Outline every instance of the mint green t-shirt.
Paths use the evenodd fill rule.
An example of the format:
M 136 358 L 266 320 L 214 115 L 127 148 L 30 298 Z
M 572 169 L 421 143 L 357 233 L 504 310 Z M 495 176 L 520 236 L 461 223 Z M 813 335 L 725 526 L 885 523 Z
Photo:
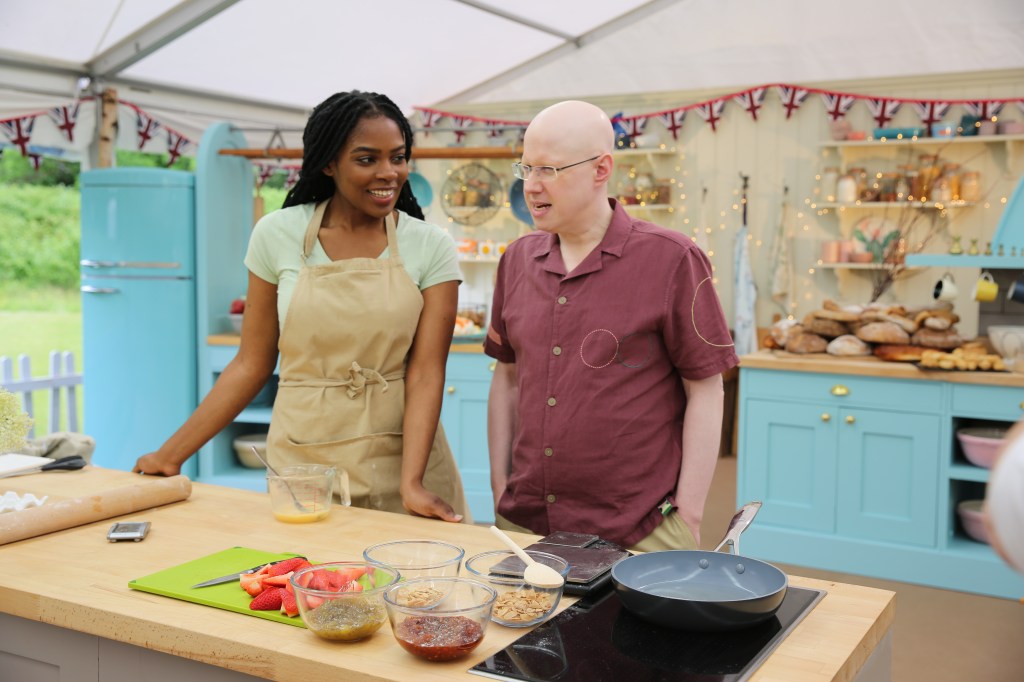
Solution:
M 282 330 L 300 269 L 303 265 L 303 240 L 306 229 L 315 209 L 315 204 L 309 203 L 274 211 L 260 219 L 253 229 L 244 263 L 251 272 L 262 279 L 278 286 L 278 310 L 279 324 Z M 404 267 L 413 281 L 421 291 L 442 282 L 462 280 L 454 241 L 450 235 L 437 226 L 412 217 L 400 211 L 396 231 L 399 249 Z M 306 265 L 326 264 L 332 262 L 317 239 Z M 380 258 L 390 258 L 390 248 L 385 248 Z

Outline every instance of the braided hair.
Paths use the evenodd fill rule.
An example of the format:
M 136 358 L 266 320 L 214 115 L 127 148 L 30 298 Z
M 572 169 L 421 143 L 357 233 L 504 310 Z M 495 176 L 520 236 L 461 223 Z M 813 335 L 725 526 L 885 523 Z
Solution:
M 335 93 L 316 106 L 310 114 L 303 133 L 303 160 L 298 181 L 287 194 L 283 206 L 287 207 L 307 203 L 324 201 L 334 195 L 335 187 L 333 179 L 322 172 L 337 156 L 360 121 L 368 118 L 387 117 L 397 124 L 404 137 L 406 159 L 412 158 L 413 133 L 408 121 L 391 99 L 383 94 L 355 91 Z M 396 208 L 415 218 L 423 219 L 424 215 L 407 181 L 400 190 Z

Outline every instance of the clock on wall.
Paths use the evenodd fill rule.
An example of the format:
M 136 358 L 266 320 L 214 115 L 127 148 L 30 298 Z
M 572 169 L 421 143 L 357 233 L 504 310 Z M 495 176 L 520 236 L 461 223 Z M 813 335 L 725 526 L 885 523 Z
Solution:
M 452 170 L 442 187 L 441 194 L 441 204 L 444 211 L 453 221 L 466 225 L 475 226 L 486 222 L 498 212 L 504 200 L 504 189 L 500 178 L 493 172 L 479 163 L 470 163 Z

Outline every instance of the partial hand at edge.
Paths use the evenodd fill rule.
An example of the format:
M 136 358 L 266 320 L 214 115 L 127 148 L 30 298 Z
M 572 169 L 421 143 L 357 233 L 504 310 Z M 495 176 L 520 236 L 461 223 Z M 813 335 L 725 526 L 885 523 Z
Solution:
M 456 514 L 451 506 L 439 496 L 420 485 L 402 490 L 402 496 L 403 506 L 413 515 L 440 519 L 444 521 L 457 523 L 462 521 L 462 515 Z

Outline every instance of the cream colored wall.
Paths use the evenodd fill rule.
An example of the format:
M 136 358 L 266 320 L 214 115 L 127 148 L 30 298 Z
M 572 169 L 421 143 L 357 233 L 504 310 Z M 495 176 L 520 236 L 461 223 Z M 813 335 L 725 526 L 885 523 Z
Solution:
M 740 172 L 750 176 L 748 223 L 751 233 L 751 262 L 758 290 L 757 323 L 766 326 L 776 314 L 787 312 L 799 317 L 819 306 L 825 297 L 846 302 L 866 302 L 871 294 L 871 275 L 866 272 L 838 272 L 818 267 L 821 242 L 845 236 L 854 221 L 815 210 L 817 175 L 825 165 L 865 165 L 870 173 L 895 169 L 896 164 L 914 161 L 921 150 L 880 151 L 876 148 L 850 150 L 845 164 L 834 149 L 821 146 L 830 139 L 829 120 L 818 94 L 812 94 L 789 121 L 773 88 L 767 95 L 757 121 L 730 100 L 716 132 L 691 110 L 675 142 L 657 119 L 648 121 L 645 141 L 677 148 L 678 156 L 654 162 L 657 177 L 670 173 L 678 183 L 675 212 L 641 216 L 683 232 L 710 228 L 708 251 L 715 269 L 717 289 L 727 315 L 732 319 L 733 242 L 741 221 L 739 202 Z M 941 150 L 942 158 L 980 172 L 987 199 L 982 205 L 959 213 L 927 251 L 946 252 L 952 235 L 962 235 L 965 250 L 973 237 L 983 245 L 992 235 L 1008 198 L 1024 168 L 1024 145 L 1017 143 L 1010 154 L 1005 144 L 951 145 Z M 986 99 L 1024 96 L 1024 69 L 959 75 L 804 84 L 812 87 L 871 95 L 931 99 Z M 610 113 L 641 114 L 700 102 L 738 89 L 708 90 L 588 99 Z M 783 186 L 789 186 L 789 210 L 784 232 L 791 236 L 795 276 L 791 303 L 780 305 L 771 300 L 772 245 L 780 231 Z M 485 117 L 527 120 L 551 101 L 527 101 L 472 105 L 446 104 L 444 110 Z M 909 274 L 882 299 L 912 303 L 931 301 L 932 286 L 942 271 L 927 269 Z M 466 229 L 455 223 L 447 224 L 454 236 L 511 239 L 523 228 L 506 209 L 486 225 Z M 977 305 L 970 300 L 971 283 L 978 270 L 956 272 L 962 295 L 955 305 L 962 316 L 961 333 L 970 337 L 977 333 Z M 435 201 L 428 218 L 445 225 L 445 216 L 436 200 L 445 171 L 464 162 L 422 161 L 417 166 L 435 186 Z M 486 299 L 491 268 L 472 274 L 485 266 L 467 266 L 467 292 Z M 863 102 L 857 102 L 846 116 L 855 129 L 871 131 L 875 124 Z M 890 126 L 916 126 L 920 122 L 912 106 L 905 104 Z M 509 160 L 485 162 L 511 183 Z M 484 146 L 491 142 L 480 132 L 466 136 L 463 145 Z M 420 144 L 451 144 L 452 134 L 436 133 Z M 1004 119 L 1023 120 L 1024 112 L 1010 104 L 1001 112 Z M 946 120 L 959 121 L 963 108 L 953 106 Z M 635 159 L 620 157 L 615 160 L 623 167 Z M 701 212 L 701 189 L 709 190 Z

